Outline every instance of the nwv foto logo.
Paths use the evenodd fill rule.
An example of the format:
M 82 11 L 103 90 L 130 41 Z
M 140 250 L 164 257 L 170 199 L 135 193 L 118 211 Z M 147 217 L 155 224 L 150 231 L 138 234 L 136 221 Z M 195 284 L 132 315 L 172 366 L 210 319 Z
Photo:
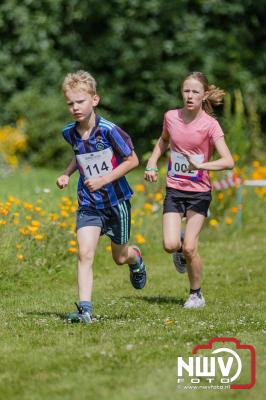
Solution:
M 255 384 L 255 350 L 253 346 L 249 345 L 241 345 L 237 339 L 233 338 L 214 338 L 206 345 L 197 345 L 192 350 L 192 354 L 204 353 L 190 357 L 186 360 L 182 357 L 177 357 L 177 380 L 179 389 L 208 389 L 212 388 L 219 389 L 251 389 Z M 213 349 L 213 344 L 222 342 L 224 347 Z M 233 349 L 225 346 L 233 346 Z M 248 379 L 248 384 L 244 381 Z M 217 387 L 212 386 L 216 384 Z

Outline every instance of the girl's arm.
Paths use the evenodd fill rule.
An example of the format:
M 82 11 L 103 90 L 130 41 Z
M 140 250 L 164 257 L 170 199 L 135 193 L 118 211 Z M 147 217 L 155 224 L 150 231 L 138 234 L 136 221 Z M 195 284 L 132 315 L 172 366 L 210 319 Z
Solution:
M 167 131 L 163 131 L 154 148 L 151 156 L 148 161 L 145 171 L 144 175 L 144 179 L 148 181 L 153 182 L 157 181 L 158 173 L 157 162 L 158 160 L 161 156 L 167 149 L 169 145 L 169 134 Z
M 216 150 L 220 157 L 219 159 L 212 161 L 201 163 L 196 163 L 193 159 L 193 155 L 184 154 L 190 164 L 188 169 L 191 170 L 203 170 L 216 171 L 220 170 L 233 169 L 234 165 L 234 161 L 229 149 L 223 137 L 217 140 L 214 145 Z

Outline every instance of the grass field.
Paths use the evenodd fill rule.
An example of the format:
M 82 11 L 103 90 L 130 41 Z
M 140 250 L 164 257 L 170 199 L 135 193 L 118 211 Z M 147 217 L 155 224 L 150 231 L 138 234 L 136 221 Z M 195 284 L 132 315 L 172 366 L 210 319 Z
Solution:
M 145 290 L 137 291 L 130 286 L 127 266 L 115 266 L 108 249 L 109 241 L 102 237 L 96 256 L 94 272 L 95 282 L 93 298 L 94 314 L 98 316 L 98 322 L 89 326 L 64 324 L 64 313 L 72 310 L 77 299 L 75 262 L 76 253 L 67 250 L 73 234 L 54 223 L 52 215 L 46 226 L 41 222 L 45 235 L 43 240 L 26 235 L 17 232 L 26 217 L 36 220 L 30 207 L 22 212 L 19 204 L 13 206 L 6 218 L 7 224 L 0 225 L 1 245 L 1 298 L 0 319 L 1 329 L 0 398 L 7 400 L 65 400 L 86 399 L 132 400 L 217 399 L 264 399 L 266 395 L 264 376 L 266 364 L 265 294 L 266 224 L 265 204 L 253 196 L 252 189 L 245 200 L 243 212 L 244 222 L 241 230 L 234 225 L 210 227 L 207 223 L 202 233 L 200 251 L 204 266 L 203 292 L 208 306 L 201 310 L 184 310 L 181 305 L 188 293 L 187 277 L 176 273 L 169 255 L 163 252 L 161 244 L 161 211 L 148 214 L 136 213 L 132 236 L 142 235 L 146 242 L 141 246 L 148 270 L 148 282 Z M 176 391 L 176 366 L 177 356 L 188 357 L 194 345 L 206 343 L 213 337 L 236 337 L 241 343 L 255 346 L 257 358 L 256 385 L 251 390 L 209 391 Z M 28 170 L 1 178 L 0 202 L 6 202 L 11 195 L 27 204 L 40 204 L 42 208 L 53 214 L 63 195 L 75 199 L 75 178 L 64 194 L 55 187 L 56 172 Z M 141 182 L 141 172 L 137 171 L 128 177 L 133 185 Z M 141 207 L 141 193 L 133 202 L 133 209 Z M 12 223 L 19 218 L 17 225 Z

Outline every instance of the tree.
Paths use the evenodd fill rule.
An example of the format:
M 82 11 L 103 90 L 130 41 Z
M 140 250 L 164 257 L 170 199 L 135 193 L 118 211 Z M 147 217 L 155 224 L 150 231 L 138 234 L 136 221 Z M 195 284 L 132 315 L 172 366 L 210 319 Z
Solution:
M 32 0 L 4 0 L 0 8 L 0 33 L 1 37 L 0 58 L 1 75 L 0 82 L 1 101 L 6 102 L 18 91 L 22 92 L 31 85 L 39 88 L 40 95 L 55 91 L 60 92 L 60 84 L 65 73 L 81 68 L 89 70 L 96 77 L 101 97 L 101 112 L 119 124 L 132 135 L 138 146 L 147 147 L 151 139 L 159 135 L 164 111 L 176 107 L 179 101 L 179 83 L 189 70 L 199 70 L 204 71 L 210 80 L 230 93 L 238 89 L 243 93 L 244 101 L 254 101 L 262 115 L 262 123 L 266 124 L 264 108 L 266 79 L 264 75 L 266 56 L 265 48 L 266 44 L 265 8 L 262 3 L 245 0 L 179 0 L 151 0 L 144 2 L 140 0 L 59 0 L 41 0 L 37 2 Z M 10 107 L 1 113 L 5 120 L 10 119 Z

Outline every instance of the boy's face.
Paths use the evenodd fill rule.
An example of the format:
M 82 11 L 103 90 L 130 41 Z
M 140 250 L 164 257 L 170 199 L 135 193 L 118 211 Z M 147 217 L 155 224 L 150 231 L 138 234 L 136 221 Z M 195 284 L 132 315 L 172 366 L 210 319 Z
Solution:
M 204 90 L 204 88 L 201 82 L 196 79 L 192 78 L 188 78 L 188 79 L 184 81 L 182 89 L 182 94 L 184 105 L 185 108 L 190 111 L 196 111 L 200 108 L 202 107 L 202 103 L 204 99 L 205 99 L 207 94 Z
M 78 89 L 70 89 L 66 91 L 65 96 L 66 101 L 69 111 L 76 121 L 81 122 L 88 120 L 93 112 L 93 108 L 98 105 L 100 99 L 98 95 L 94 95 L 89 93 L 85 90 L 77 88 Z

